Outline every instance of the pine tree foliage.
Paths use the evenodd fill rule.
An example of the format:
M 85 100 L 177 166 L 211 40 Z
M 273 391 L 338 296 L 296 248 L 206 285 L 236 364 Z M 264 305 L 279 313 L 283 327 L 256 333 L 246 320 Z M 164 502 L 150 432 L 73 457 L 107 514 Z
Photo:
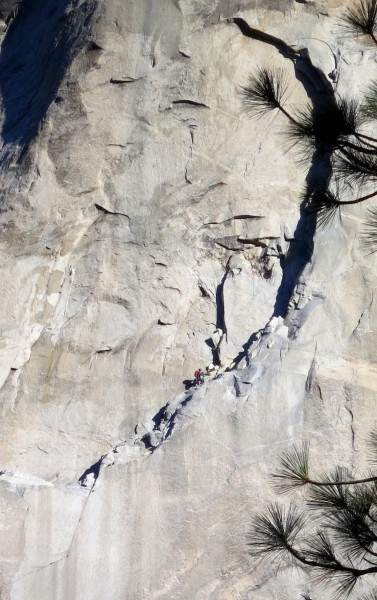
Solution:
M 373 254 L 377 252 L 377 208 L 376 207 L 369 209 L 369 217 L 364 227 L 363 236 L 363 245 L 368 254 Z
M 377 187 L 377 155 L 365 154 L 361 153 L 357 150 L 348 148 L 349 149 L 343 148 L 341 152 L 335 152 L 333 159 L 333 166 L 334 172 L 338 178 L 344 180 L 348 184 L 362 186 L 372 183 Z
M 294 446 L 291 450 L 286 452 L 281 456 L 279 468 L 273 476 L 276 489 L 281 492 L 285 493 L 295 488 L 301 487 L 308 482 L 309 474 L 309 445 L 306 443 L 299 447 Z
M 286 137 L 292 146 L 302 146 L 305 158 L 310 158 L 315 150 L 321 153 L 332 152 L 337 149 L 354 145 L 353 137 L 357 140 L 358 129 L 368 118 L 359 110 L 359 104 L 353 100 L 342 99 L 338 101 L 334 100 L 333 104 L 329 104 L 320 108 L 315 107 L 310 104 L 299 108 L 288 123 Z M 361 151 L 370 152 L 370 146 L 359 142 Z
M 250 74 L 246 85 L 241 87 L 242 100 L 244 109 L 252 116 L 261 117 L 267 113 L 275 109 L 282 110 L 288 86 L 288 79 L 286 74 L 283 69 L 270 69 L 263 67 L 259 67 L 254 73 Z
M 340 98 L 334 95 L 332 101 L 316 106 L 309 103 L 292 111 L 288 110 L 286 106 L 289 84 L 289 78 L 283 70 L 260 67 L 249 75 L 248 81 L 241 89 L 243 109 L 250 115 L 259 118 L 274 111 L 280 112 L 286 121 L 284 133 L 286 149 L 295 151 L 299 161 L 311 161 L 327 156 L 331 163 L 332 177 L 329 182 L 318 181 L 304 197 L 304 207 L 308 213 L 314 215 L 318 228 L 330 225 L 334 219 L 348 205 L 354 205 L 377 198 L 377 130 L 375 136 L 368 134 L 372 127 L 376 127 L 377 115 L 377 81 L 372 81 L 366 90 L 362 102 L 349 98 Z M 377 45 L 377 0 L 352 0 L 343 13 L 342 24 L 350 33 L 367 35 Z M 370 207 L 362 236 L 362 244 L 369 255 L 377 251 L 377 209 Z
M 377 575 L 377 476 L 370 472 L 357 479 L 353 477 L 349 469 L 338 467 L 331 473 L 315 478 L 311 476 L 309 466 L 309 444 L 294 447 L 283 454 L 276 472 L 273 476 L 273 482 L 280 493 L 295 493 L 304 487 L 306 491 L 301 506 L 292 502 L 288 506 L 278 503 L 272 504 L 264 513 L 257 515 L 248 536 L 249 553 L 254 556 L 274 555 L 282 559 L 290 558 L 308 568 L 313 575 L 314 581 L 325 583 L 331 587 L 334 599 L 345 598 L 351 593 L 358 581 L 366 575 Z M 377 430 L 372 430 L 369 441 L 373 452 L 373 465 L 377 466 L 376 446 L 377 440 Z M 377 584 L 376 589 L 363 596 L 358 596 L 358 600 L 377 600 Z
M 377 24 L 377 0 L 354 0 L 346 9 L 342 18 L 342 22 L 343 28 L 351 34 L 358 35 L 368 35 L 373 42 L 377 44 L 376 34 Z
M 370 82 L 370 84 L 365 93 L 364 97 L 364 101 L 362 107 L 362 112 L 367 119 L 373 120 L 377 120 L 377 81 Z

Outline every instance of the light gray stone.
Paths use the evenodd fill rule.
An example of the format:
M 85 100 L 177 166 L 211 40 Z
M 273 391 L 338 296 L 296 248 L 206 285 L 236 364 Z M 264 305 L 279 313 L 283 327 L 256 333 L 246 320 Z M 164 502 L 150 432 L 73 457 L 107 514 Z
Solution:
M 287 600 L 311 589 L 307 574 L 286 564 L 258 564 L 247 556 L 247 536 L 253 516 L 275 496 L 268 479 L 280 453 L 303 439 L 310 440 L 314 468 L 320 473 L 335 463 L 365 469 L 364 438 L 377 416 L 375 257 L 365 257 L 357 239 L 366 208 L 345 210 L 342 220 L 316 233 L 309 263 L 300 205 L 307 169 L 282 148 L 284 121 L 280 115 L 250 121 L 241 109 L 240 91 L 251 69 L 264 64 L 285 69 L 291 80 L 287 106 L 292 110 L 308 100 L 299 73 L 309 74 L 307 56 L 321 73 L 311 83 L 332 90 L 329 74 L 338 60 L 337 92 L 360 97 L 374 64 L 374 53 L 364 41 L 335 35 L 342 0 L 303 3 L 253 0 L 63 1 L 55 12 L 40 0 L 17 12 L 17 2 L 0 2 L 3 67 L 0 83 L 3 146 L 0 151 L 2 187 L 1 225 L 0 370 L 1 425 L 0 528 L 2 535 L 0 582 L 2 600 L 54 598 L 68 600 L 247 600 Z M 301 55 L 295 66 L 272 45 L 244 36 L 230 17 L 240 16 L 254 28 L 283 40 Z M 191 385 L 195 369 L 221 361 L 220 373 L 197 388 Z

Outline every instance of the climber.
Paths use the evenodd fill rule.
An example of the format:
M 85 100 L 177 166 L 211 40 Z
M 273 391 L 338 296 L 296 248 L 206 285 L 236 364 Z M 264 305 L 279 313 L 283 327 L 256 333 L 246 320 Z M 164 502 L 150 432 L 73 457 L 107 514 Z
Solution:
M 195 371 L 194 375 L 195 377 L 197 387 L 198 386 L 204 383 L 204 377 L 203 372 L 201 368 L 199 368 L 199 369 Z

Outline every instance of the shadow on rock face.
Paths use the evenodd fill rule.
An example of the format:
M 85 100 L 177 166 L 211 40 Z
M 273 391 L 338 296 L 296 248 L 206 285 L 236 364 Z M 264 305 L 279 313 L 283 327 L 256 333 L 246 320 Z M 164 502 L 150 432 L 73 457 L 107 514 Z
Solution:
M 182 383 L 183 383 L 185 390 L 189 390 L 190 389 L 196 385 L 196 381 L 194 380 L 185 379 Z
M 42 0 L 22 0 L 16 17 L 11 23 L 4 39 L 0 56 L 0 91 L 2 99 L 4 118 L 1 134 L 4 144 L 15 143 L 20 145 L 24 154 L 37 133 L 67 69 L 75 53 L 79 48 L 97 2 L 89 0 L 80 6 L 78 0 L 53 0 L 49 2 Z
M 316 216 L 307 210 L 312 195 L 318 187 L 327 189 L 330 181 L 332 169 L 331 164 L 331 151 L 325 152 L 320 152 L 318 146 L 312 155 L 310 167 L 306 177 L 306 188 L 303 200 L 300 207 L 300 217 L 293 237 L 290 241 L 290 247 L 284 263 L 282 282 L 278 290 L 273 315 L 285 318 L 288 310 L 289 302 L 296 284 L 306 265 L 310 262 L 313 250 L 313 240 L 317 225 Z M 234 23 L 244 36 L 264 43 L 273 47 L 285 58 L 293 63 L 297 80 L 302 84 L 314 109 L 320 110 L 324 108 L 333 107 L 335 115 L 338 109 L 334 92 L 332 85 L 323 72 L 312 63 L 308 48 L 295 48 L 290 46 L 283 40 L 259 30 L 253 28 L 242 18 L 235 17 L 227 19 L 229 23 Z M 253 335 L 243 347 L 246 352 L 250 347 L 253 340 Z M 245 355 L 243 351 L 236 359 L 237 361 Z

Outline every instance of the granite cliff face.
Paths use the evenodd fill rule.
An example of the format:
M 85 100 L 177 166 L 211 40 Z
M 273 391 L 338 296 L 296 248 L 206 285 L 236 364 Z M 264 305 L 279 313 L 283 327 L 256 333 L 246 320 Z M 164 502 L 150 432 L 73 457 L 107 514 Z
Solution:
M 273 497 L 267 478 L 279 454 L 297 440 L 309 439 L 318 472 L 335 462 L 363 468 L 365 436 L 376 416 L 376 258 L 364 256 L 358 237 L 365 208 L 350 208 L 328 228 L 314 232 L 299 207 L 311 165 L 299 165 L 282 148 L 283 121 L 277 116 L 253 122 L 241 111 L 240 90 L 253 66 L 264 64 L 285 68 L 291 77 L 289 104 L 306 103 L 310 94 L 335 93 L 328 77 L 336 56 L 341 69 L 336 92 L 359 97 L 375 63 L 375 52 L 361 39 L 343 38 L 336 27 L 342 1 L 298 2 L 291 0 L 183 0 L 135 1 L 56 0 L 52 2 L 0 1 L 2 35 L 0 81 L 2 126 L 1 171 L 1 327 L 0 356 L 1 432 L 0 521 L 2 533 L 1 599 L 134 600 L 257 600 L 297 598 L 312 588 L 305 571 L 256 564 L 246 554 L 246 536 L 252 516 Z M 195 369 L 221 359 L 221 375 L 197 389 L 189 386 Z M 233 17 L 244 19 L 254 30 L 268 34 L 255 40 L 243 34 Z M 280 42 L 301 51 L 299 61 L 283 55 Z

